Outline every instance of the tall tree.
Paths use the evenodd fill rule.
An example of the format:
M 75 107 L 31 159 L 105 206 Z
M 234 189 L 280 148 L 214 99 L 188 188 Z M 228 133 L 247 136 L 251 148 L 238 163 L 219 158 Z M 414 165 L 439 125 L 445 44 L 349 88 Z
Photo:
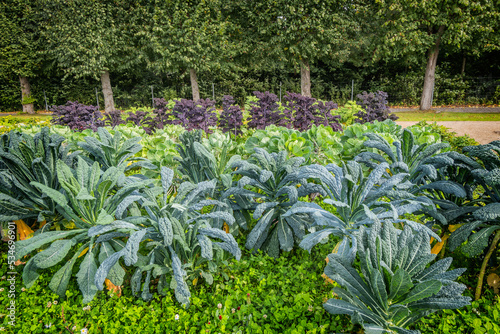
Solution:
M 425 1 L 409 0 L 379 0 L 374 2 L 367 15 L 379 26 L 374 54 L 377 59 L 400 57 L 410 54 L 427 58 L 423 90 L 420 105 L 421 110 L 431 109 L 436 67 L 440 50 L 443 46 L 460 49 L 464 45 L 473 42 L 479 46 L 478 52 L 486 48 L 491 49 L 497 41 L 498 35 L 494 28 L 498 27 L 499 15 L 498 1 L 484 0 L 431 0 Z
M 290 65 L 301 72 L 301 94 L 311 97 L 311 88 L 310 67 L 320 60 L 326 63 L 340 63 L 346 61 L 355 42 L 354 37 L 359 29 L 356 14 L 356 7 L 352 1 L 324 0 L 282 0 L 248 1 L 243 0 L 239 2 L 246 21 L 247 39 L 252 45 L 253 55 L 258 59 L 267 59 L 272 61 L 279 67 Z
M 35 78 L 36 72 L 40 67 L 41 58 L 38 52 L 43 45 L 39 40 L 39 26 L 31 0 L 8 0 L 0 3 L 0 76 L 5 78 L 14 75 L 19 78 L 21 90 L 21 101 L 23 108 L 23 112 L 34 113 L 34 107 L 31 95 L 31 91 L 29 78 Z
M 151 57 L 150 66 L 159 71 L 189 73 L 191 83 L 193 100 L 200 100 L 200 94 L 197 73 L 210 71 L 219 73 L 231 70 L 234 66 L 232 59 L 235 51 L 234 44 L 231 39 L 232 24 L 222 13 L 223 1 L 217 0 L 206 1 L 200 0 L 174 0 L 170 1 L 155 1 L 152 28 L 148 37 L 149 44 L 145 48 L 151 50 Z
M 110 73 L 128 71 L 140 61 L 133 43 L 136 25 L 131 24 L 131 13 L 135 13 L 131 6 L 132 2 L 116 0 L 43 0 L 45 4 L 45 13 L 47 17 L 45 33 L 48 45 L 48 55 L 53 58 L 66 74 L 77 78 L 87 76 L 91 76 L 101 81 L 106 113 L 115 109 L 110 77 Z

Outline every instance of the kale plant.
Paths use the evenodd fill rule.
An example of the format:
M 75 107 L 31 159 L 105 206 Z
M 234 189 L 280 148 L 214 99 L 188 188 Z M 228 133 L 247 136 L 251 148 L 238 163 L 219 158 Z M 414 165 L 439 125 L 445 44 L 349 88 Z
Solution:
M 278 103 L 278 97 L 274 94 L 267 91 L 263 93 L 262 92 L 254 91 L 254 95 L 259 99 L 258 102 L 249 102 L 252 106 L 250 110 L 250 116 L 248 124 L 249 128 L 261 129 L 265 129 L 269 125 L 273 124 L 279 126 L 287 126 L 282 123 L 288 123 L 286 119 L 281 120 L 279 116 Z
M 84 138 L 86 142 L 78 142 L 78 145 L 87 152 L 89 153 L 89 159 L 85 158 L 91 166 L 96 160 L 104 171 L 114 166 L 122 171 L 128 171 L 135 168 L 141 167 L 147 169 L 155 169 L 156 167 L 148 159 L 134 156 L 143 149 L 139 143 L 142 137 L 134 137 L 127 140 L 122 140 L 122 135 L 120 131 L 116 131 L 113 136 L 104 128 L 97 128 L 98 138 L 88 136 Z
M 147 134 L 152 134 L 154 131 L 155 127 L 151 127 L 152 122 L 153 118 L 152 118 L 150 113 L 145 111 L 139 110 L 134 111 L 136 112 L 129 112 L 126 121 L 134 123 L 137 126 L 143 127 L 143 128 Z
M 415 233 L 406 225 L 403 231 L 398 230 L 390 223 L 385 223 L 382 227 L 380 222 L 374 221 L 371 230 L 361 227 L 357 238 L 359 263 L 353 264 L 345 259 L 341 253 L 328 254 L 328 263 L 324 273 L 341 286 L 333 289 L 336 298 L 328 300 L 323 306 L 329 313 L 350 315 L 352 323 L 362 325 L 367 333 L 386 333 L 419 334 L 419 331 L 407 330 L 408 326 L 431 313 L 444 309 L 456 309 L 470 304 L 470 297 L 461 296 L 466 286 L 455 281 L 465 270 L 464 268 L 447 271 L 451 264 L 453 258 L 446 258 L 427 266 L 437 256 L 431 253 L 429 236 L 425 233 Z
M 489 245 L 489 248 L 482 262 L 477 286 L 475 296 L 476 300 L 480 298 L 482 289 L 482 285 L 488 262 L 500 241 L 500 141 L 494 141 L 488 144 L 483 145 L 464 147 L 463 152 L 472 158 L 482 163 L 483 167 L 475 169 L 471 172 L 475 183 L 481 186 L 484 191 L 480 196 L 478 201 L 481 206 L 475 207 L 475 210 L 468 210 L 461 214 L 467 214 L 467 220 L 463 215 L 461 221 L 465 223 L 452 233 L 449 239 L 449 246 L 452 251 L 466 241 L 468 242 L 462 246 L 462 250 L 467 256 L 472 257 L 480 255 Z M 493 238 L 490 242 L 490 237 L 494 234 Z
M 313 124 L 318 125 L 331 126 L 335 131 L 339 131 L 342 129 L 339 123 L 340 117 L 338 116 L 333 116 L 330 111 L 337 108 L 336 104 L 332 102 L 326 102 L 318 101 L 314 98 L 308 97 L 295 93 L 287 92 L 284 98 L 287 103 L 285 110 L 286 117 L 293 120 L 293 127 L 300 131 L 305 131 L 311 128 Z
M 223 106 L 223 110 L 219 120 L 219 126 L 224 133 L 229 132 L 236 136 L 242 134 L 241 127 L 243 124 L 242 120 L 243 118 L 242 112 L 239 106 L 234 105 L 235 101 L 233 97 L 229 95 L 224 95 L 222 100 Z
M 255 148 L 255 153 L 247 160 L 241 160 L 234 163 L 232 167 L 237 169 L 232 173 L 242 176 L 237 185 L 226 191 L 221 198 L 233 200 L 237 196 L 247 200 L 245 209 L 253 210 L 253 217 L 257 222 L 247 237 L 246 247 L 255 251 L 260 249 L 274 257 L 278 257 L 281 251 L 290 251 L 304 237 L 309 218 L 306 214 L 293 214 L 285 215 L 289 208 L 300 201 L 297 199 L 322 190 L 317 184 L 309 184 L 302 175 L 294 173 L 300 165 L 304 163 L 304 159 L 300 157 L 287 159 L 286 151 L 270 154 L 263 149 Z
M 104 115 L 104 122 L 106 126 L 115 127 L 122 124 L 126 124 L 126 122 L 123 118 L 122 116 L 122 112 L 119 110 L 113 110 L 115 111 L 105 112 Z
M 172 114 L 176 117 L 170 124 L 179 124 L 186 128 L 187 130 L 200 129 L 207 133 L 211 133 L 209 127 L 217 125 L 217 116 L 215 112 L 215 101 L 208 99 L 201 99 L 195 102 L 195 101 L 185 99 L 177 100 L 176 99 Z
M 404 173 L 395 174 L 383 182 L 382 186 L 378 186 L 386 170 L 389 166 L 384 162 L 379 165 L 365 178 L 361 165 L 353 161 L 349 161 L 341 167 L 331 164 L 326 166 L 316 165 L 303 166 L 294 173 L 294 177 L 317 180 L 321 185 L 319 193 L 326 197 L 323 202 L 336 208 L 335 214 L 324 209 L 317 204 L 300 202 L 289 209 L 283 217 L 288 217 L 297 214 L 309 214 L 315 223 L 309 227 L 314 227 L 316 231 L 305 236 L 299 246 L 309 251 L 317 244 L 332 234 L 344 238 L 344 246 L 353 243 L 352 250 L 356 250 L 356 236 L 361 226 L 372 224 L 374 220 L 383 220 L 394 223 L 404 223 L 416 230 L 422 231 L 437 239 L 440 239 L 433 231 L 424 225 L 408 220 L 398 218 L 402 215 L 420 210 L 424 207 L 435 208 L 430 200 L 424 197 L 417 197 L 407 192 L 402 191 L 394 192 L 393 189 L 408 175 Z M 390 202 L 382 201 L 389 191 L 399 195 Z
M 201 99 L 197 101 L 194 109 L 189 113 L 186 116 L 188 120 L 188 130 L 199 129 L 203 130 L 206 133 L 213 133 L 209 128 L 217 125 L 217 115 L 215 111 L 215 101 L 208 99 Z
M 362 143 L 367 148 L 379 150 L 381 154 L 373 152 L 362 152 L 355 157 L 356 161 L 361 162 L 373 170 L 381 162 L 387 162 L 389 166 L 387 175 L 394 175 L 398 173 L 409 173 L 396 188 L 409 192 L 413 194 L 426 196 L 439 206 L 440 210 L 433 210 L 426 212 L 444 225 L 448 224 L 449 220 L 453 219 L 461 211 L 455 202 L 462 203 L 467 194 L 463 185 L 455 182 L 448 174 L 450 168 L 457 167 L 465 168 L 464 162 L 470 159 L 456 152 L 448 152 L 440 153 L 440 151 L 449 148 L 449 143 L 435 143 L 430 145 L 426 143 L 418 145 L 412 132 L 405 128 L 400 141 L 394 141 L 392 146 L 382 137 L 375 133 L 368 133 L 362 134 L 370 139 Z M 398 194 L 387 193 L 389 199 Z
M 378 91 L 375 93 L 371 93 L 363 92 L 362 94 L 358 94 L 357 97 L 360 101 L 356 102 L 363 107 L 364 111 L 359 112 L 354 116 L 357 116 L 356 122 L 361 123 L 365 123 L 369 122 L 371 123 L 376 120 L 379 121 L 383 121 L 387 119 L 396 120 L 399 118 L 393 114 L 389 114 L 389 109 L 387 105 L 387 100 L 388 94 L 382 91 Z
M 153 110 L 153 116 L 151 120 L 147 124 L 147 126 L 152 133 L 156 129 L 163 129 L 165 125 L 172 124 L 172 120 L 171 119 L 169 110 L 167 106 L 167 101 L 163 98 L 154 98 L 154 104 L 157 108 Z
M 135 265 L 136 269 L 131 278 L 132 291 L 135 296 L 142 290 L 141 297 L 145 300 L 151 300 L 150 284 L 151 279 L 158 278 L 158 293 L 165 295 L 168 287 L 174 290 L 176 298 L 182 304 L 189 305 L 191 294 L 187 282 L 201 277 L 210 284 L 214 281 L 211 273 L 217 273 L 218 266 L 225 263 L 224 252 L 229 252 L 239 261 L 241 252 L 233 236 L 211 225 L 214 219 L 221 219 L 230 224 L 234 224 L 234 217 L 224 212 L 200 213 L 207 206 L 224 204 L 212 199 L 216 181 L 205 181 L 195 185 L 188 182 L 181 184 L 175 197 L 171 196 L 173 192 L 172 186 L 173 170 L 163 167 L 161 171 L 161 187 L 151 189 L 147 188 L 122 203 L 116 211 L 117 217 L 122 217 L 128 207 L 137 202 L 146 208 L 147 216 L 126 217 L 121 224 L 137 223 L 136 230 L 130 229 L 128 241 L 123 249 L 113 254 L 102 262 L 95 276 L 95 286 L 102 291 L 105 278 L 109 276 L 112 269 L 118 264 L 118 260 L 123 257 L 126 265 Z M 146 239 L 150 241 L 145 245 L 147 256 L 140 254 L 141 241 Z M 219 243 L 211 239 L 220 239 Z M 141 284 L 145 272 L 144 284 Z
M 104 122 L 102 119 L 102 115 L 98 108 L 99 107 L 81 104 L 76 101 L 69 101 L 64 105 L 49 107 L 49 110 L 53 112 L 51 123 L 54 124 L 67 126 L 74 130 L 82 131 L 89 128 L 96 132 L 98 127 L 104 126 Z
M 314 105 L 316 117 L 315 122 L 316 126 L 323 125 L 326 127 L 331 127 L 335 131 L 342 131 L 342 127 L 340 123 L 341 116 L 337 115 L 333 115 L 331 111 L 338 108 L 338 105 L 332 101 L 322 102 L 324 101 L 317 101 L 315 105 Z
M 107 257 L 110 250 L 110 245 L 104 245 L 104 241 L 111 242 L 113 238 L 124 234 L 105 234 L 119 230 L 123 233 L 129 229 L 136 230 L 137 226 L 115 220 L 115 211 L 133 193 L 152 181 L 136 181 L 132 179 L 123 187 L 115 192 L 115 187 L 124 173 L 113 167 L 103 172 L 96 161 L 91 167 L 79 155 L 76 170 L 72 170 L 61 160 L 57 160 L 56 165 L 58 182 L 64 190 L 63 192 L 36 181 L 30 183 L 57 204 L 56 209 L 66 220 L 75 224 L 66 230 L 57 230 L 42 232 L 31 238 L 16 243 L 16 251 L 15 258 L 20 259 L 24 256 L 51 243 L 49 247 L 35 254 L 26 264 L 23 271 L 23 281 L 28 288 L 39 278 L 38 270 L 53 267 L 65 259 L 67 255 L 71 253 L 71 258 L 54 274 L 49 284 L 50 288 L 63 299 L 75 264 L 84 250 L 88 249 L 77 274 L 77 281 L 84 298 L 83 303 L 91 302 L 97 291 L 94 282 L 94 276 L 97 270 L 96 257 L 101 261 Z M 118 264 L 114 269 L 113 277 L 109 277 L 114 285 L 121 285 L 125 274 L 123 269 Z M 98 246 L 102 246 L 98 255 Z
M 53 223 L 57 224 L 63 217 L 56 209 L 57 203 L 31 183 L 36 182 L 59 191 L 60 187 L 57 175 L 57 161 L 62 160 L 71 167 L 79 151 L 69 154 L 69 145 L 62 146 L 65 138 L 56 134 L 50 134 L 49 127 L 44 127 L 41 131 L 33 136 L 26 134 L 20 134 L 13 132 L 3 136 L 4 140 L 9 142 L 0 151 L 0 160 L 5 169 L 0 172 L 0 221 L 11 221 L 23 219 L 34 219 L 41 223 L 46 220 L 50 223 L 47 228 Z

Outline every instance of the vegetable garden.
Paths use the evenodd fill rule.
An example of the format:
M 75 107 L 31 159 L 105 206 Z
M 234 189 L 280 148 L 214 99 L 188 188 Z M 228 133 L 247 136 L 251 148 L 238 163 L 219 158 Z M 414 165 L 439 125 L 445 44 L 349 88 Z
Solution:
M 340 108 L 336 104 L 288 92 L 281 104 L 275 94 L 256 92 L 243 111 L 230 96 L 224 96 L 220 112 L 212 100 L 155 100 L 155 110 L 114 111 L 103 114 L 95 107 L 72 102 L 53 108 L 52 124 L 27 124 L 6 128 L 0 140 L 0 220 L 2 224 L 2 287 L 15 296 L 0 295 L 5 309 L 0 330 L 15 333 L 116 333 L 131 332 L 160 333 L 448 333 L 460 330 L 466 333 L 500 333 L 499 275 L 500 203 L 500 142 L 477 146 L 469 137 L 455 137 L 435 125 L 422 123 L 403 130 L 388 112 L 385 92 L 359 94 L 359 103 L 351 102 Z M 11 300 L 15 300 L 14 317 L 7 310 Z

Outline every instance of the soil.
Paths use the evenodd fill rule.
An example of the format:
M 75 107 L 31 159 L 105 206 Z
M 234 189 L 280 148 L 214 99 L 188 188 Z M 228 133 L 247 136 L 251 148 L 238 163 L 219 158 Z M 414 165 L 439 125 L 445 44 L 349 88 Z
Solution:
M 457 133 L 457 135 L 462 136 L 467 134 L 481 144 L 486 144 L 492 141 L 496 140 L 500 140 L 500 121 L 442 121 L 436 122 L 438 125 L 442 125 L 448 128 L 452 131 Z M 396 123 L 400 125 L 404 128 L 419 123 L 417 122 L 406 122 L 404 121 L 400 122 L 396 121 Z

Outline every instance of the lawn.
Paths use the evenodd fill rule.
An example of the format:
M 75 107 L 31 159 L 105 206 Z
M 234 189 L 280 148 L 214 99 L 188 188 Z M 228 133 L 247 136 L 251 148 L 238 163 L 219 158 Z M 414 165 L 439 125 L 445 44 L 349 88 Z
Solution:
M 403 112 L 396 112 L 395 114 L 399 117 L 398 121 L 432 121 L 430 122 L 439 121 L 500 121 L 500 113 L 472 113 L 450 112 L 422 111 L 415 112 L 413 111 L 405 111 Z

